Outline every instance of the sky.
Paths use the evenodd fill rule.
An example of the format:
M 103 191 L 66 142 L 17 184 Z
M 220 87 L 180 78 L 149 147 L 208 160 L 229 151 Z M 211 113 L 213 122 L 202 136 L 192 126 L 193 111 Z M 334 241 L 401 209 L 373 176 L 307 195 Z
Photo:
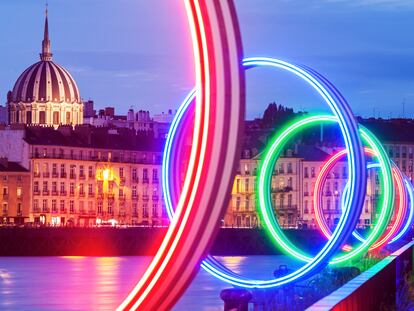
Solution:
M 382 117 L 414 117 L 414 0 L 235 0 L 242 32 L 245 57 L 261 56 L 274 57 L 313 68 L 333 82 L 345 97 L 356 115 Z M 74 77 L 84 99 L 93 99 L 97 108 L 114 106 L 118 114 L 125 114 L 129 108 L 149 110 L 154 114 L 177 108 L 194 84 L 194 66 L 189 30 L 182 0 L 49 0 L 49 26 L 55 62 L 67 68 Z M 6 95 L 24 69 L 38 60 L 43 32 L 45 0 L 1 0 L 0 37 L 0 103 L 6 102 Z M 298 110 L 319 111 L 328 109 L 315 92 L 303 82 L 285 72 L 267 68 L 259 68 L 247 73 L 247 110 L 249 118 L 260 117 L 269 102 L 275 102 Z

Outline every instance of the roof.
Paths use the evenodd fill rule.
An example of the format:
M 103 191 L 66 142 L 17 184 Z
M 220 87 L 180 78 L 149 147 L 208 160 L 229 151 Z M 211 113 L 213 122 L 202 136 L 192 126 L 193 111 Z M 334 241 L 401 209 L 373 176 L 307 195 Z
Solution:
M 7 161 L 7 165 L 6 166 L 4 161 L 0 161 L 0 172 L 29 172 L 28 170 L 23 167 L 19 164 L 15 162 L 13 162 Z
M 110 149 L 117 150 L 146 151 L 162 152 L 165 144 L 165 140 L 160 138 L 156 138 L 144 132 L 137 132 L 133 129 L 121 128 L 112 129 L 107 127 L 95 127 L 88 125 L 79 125 L 73 130 L 71 126 L 61 126 L 56 131 L 53 127 L 31 126 L 25 127 L 25 141 L 31 145 L 41 145 L 62 146 L 88 148 Z

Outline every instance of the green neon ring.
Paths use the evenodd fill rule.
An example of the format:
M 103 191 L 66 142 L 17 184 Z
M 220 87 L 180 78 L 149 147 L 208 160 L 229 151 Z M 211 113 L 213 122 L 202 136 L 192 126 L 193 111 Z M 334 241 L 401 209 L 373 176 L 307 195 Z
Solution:
M 319 115 L 298 119 L 289 126 L 275 135 L 264 154 L 264 158 L 259 169 L 258 182 L 256 192 L 258 196 L 259 213 L 265 228 L 269 233 L 276 246 L 283 252 L 299 260 L 308 262 L 313 258 L 294 245 L 282 231 L 274 214 L 272 206 L 270 187 L 272 178 L 273 169 L 280 155 L 285 144 L 298 132 L 309 126 L 326 122 L 337 123 L 337 118 L 327 115 Z M 392 216 L 394 196 L 394 189 L 392 183 L 392 176 L 391 163 L 386 152 L 381 144 L 375 136 L 365 128 L 361 126 L 359 130 L 362 137 L 366 144 L 372 148 L 377 156 L 381 169 L 384 188 L 383 195 L 383 202 L 379 219 L 376 225 L 364 242 L 348 253 L 337 256 L 330 261 L 330 264 L 339 264 L 352 259 L 359 257 L 365 253 L 369 248 L 385 231 Z M 344 204 L 350 204 L 349 199 Z

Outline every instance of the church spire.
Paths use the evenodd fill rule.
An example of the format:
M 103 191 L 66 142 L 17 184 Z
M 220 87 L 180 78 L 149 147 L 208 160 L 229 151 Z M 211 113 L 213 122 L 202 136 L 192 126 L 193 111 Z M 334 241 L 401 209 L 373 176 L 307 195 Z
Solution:
M 49 37 L 48 15 L 48 4 L 46 3 L 45 17 L 44 36 L 42 43 L 42 52 L 40 55 L 41 60 L 44 61 L 51 61 L 52 59 L 53 54 L 51 52 L 51 45 Z

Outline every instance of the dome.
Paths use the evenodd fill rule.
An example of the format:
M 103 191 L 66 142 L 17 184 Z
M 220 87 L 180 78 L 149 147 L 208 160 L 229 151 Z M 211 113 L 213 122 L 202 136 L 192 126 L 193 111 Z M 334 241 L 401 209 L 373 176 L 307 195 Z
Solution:
M 75 81 L 66 69 L 50 60 L 41 60 L 28 68 L 21 74 L 14 86 L 11 96 L 12 102 L 23 102 L 27 103 L 34 102 L 49 102 L 60 103 L 64 102 L 71 103 L 75 102 L 79 103 L 81 100 L 78 88 Z

